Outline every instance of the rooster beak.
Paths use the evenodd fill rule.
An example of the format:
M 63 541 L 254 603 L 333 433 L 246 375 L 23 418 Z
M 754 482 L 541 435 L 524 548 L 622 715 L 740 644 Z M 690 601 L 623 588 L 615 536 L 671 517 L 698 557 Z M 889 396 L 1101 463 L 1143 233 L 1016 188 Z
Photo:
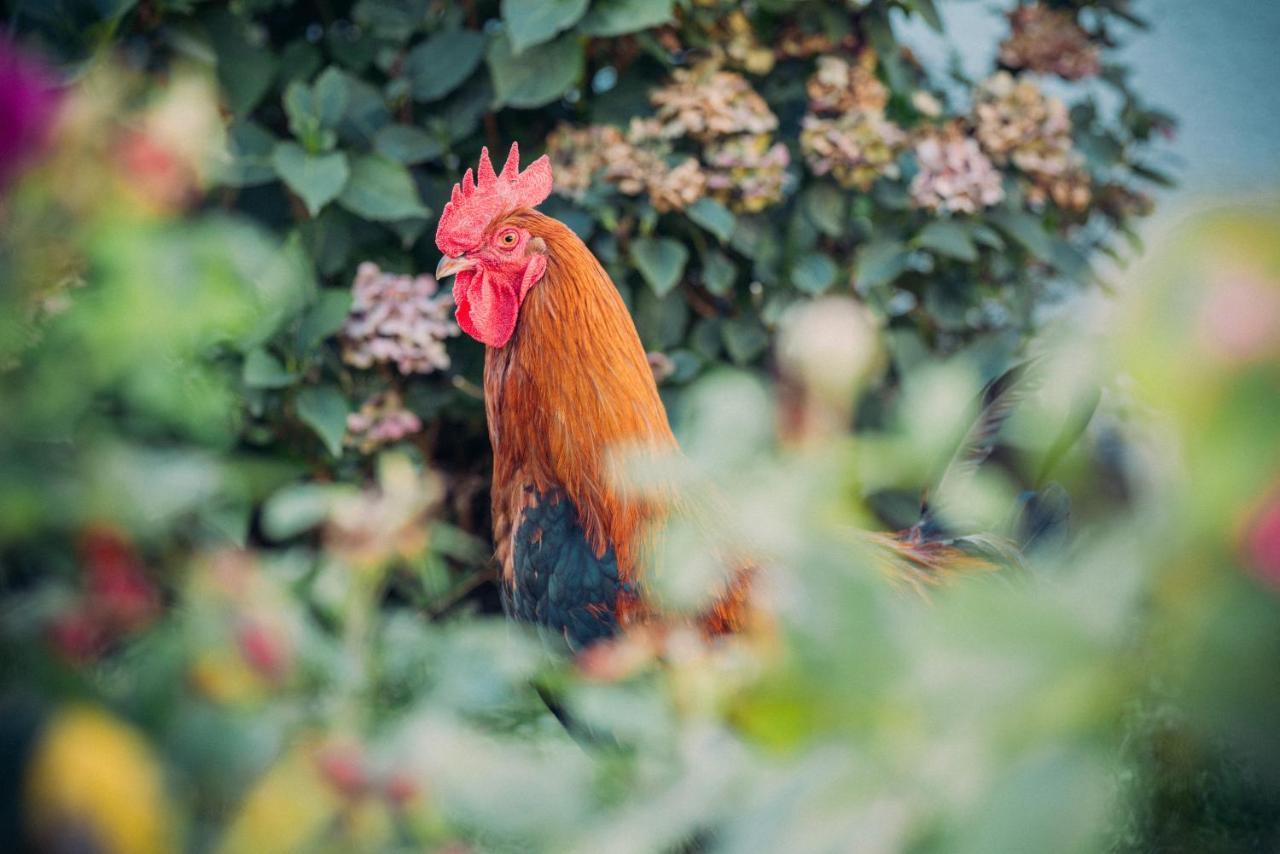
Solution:
M 451 276 L 474 267 L 476 262 L 472 259 L 462 256 L 455 257 L 445 256 L 441 258 L 435 272 L 435 278 L 438 280 Z

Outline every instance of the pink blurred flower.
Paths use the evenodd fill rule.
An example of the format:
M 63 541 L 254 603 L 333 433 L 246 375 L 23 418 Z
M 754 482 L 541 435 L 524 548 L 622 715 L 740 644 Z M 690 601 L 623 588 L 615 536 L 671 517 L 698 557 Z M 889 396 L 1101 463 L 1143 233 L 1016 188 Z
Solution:
M 1238 364 L 1258 361 L 1280 351 L 1280 284 L 1259 271 L 1237 267 L 1218 270 L 1213 276 L 1212 287 L 1202 307 L 1197 328 L 1198 341 L 1203 350 L 1219 361 Z
M 60 97 L 57 81 L 46 64 L 0 36 L 0 190 L 8 185 L 20 171 L 42 152 L 49 140 L 50 131 Z
M 405 407 L 399 394 L 393 390 L 376 396 L 365 402 L 359 411 L 348 415 L 346 443 L 359 449 L 361 453 L 370 454 L 382 447 L 392 444 L 421 430 L 423 426 L 419 417 Z
M 292 655 L 287 636 L 278 627 L 272 626 L 260 620 L 249 618 L 240 625 L 236 633 L 236 642 L 242 657 L 251 668 L 269 682 L 279 685 L 285 681 L 292 663 Z

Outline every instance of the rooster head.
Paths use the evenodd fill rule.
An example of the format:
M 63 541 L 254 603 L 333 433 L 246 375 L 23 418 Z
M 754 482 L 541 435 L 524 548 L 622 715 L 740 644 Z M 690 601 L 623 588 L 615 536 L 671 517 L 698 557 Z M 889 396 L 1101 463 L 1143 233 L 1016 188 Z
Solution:
M 495 173 L 486 148 L 482 150 L 475 174 L 468 169 L 443 210 L 436 232 L 436 243 L 443 256 L 437 268 L 436 278 L 456 275 L 454 287 L 457 320 L 463 331 L 492 348 L 504 347 L 514 331 L 521 304 L 531 288 L 544 276 L 547 264 L 545 242 L 507 219 L 516 210 L 535 207 L 547 198 L 553 186 L 549 159 L 544 155 L 520 172 L 518 144 L 513 143 L 501 173 Z

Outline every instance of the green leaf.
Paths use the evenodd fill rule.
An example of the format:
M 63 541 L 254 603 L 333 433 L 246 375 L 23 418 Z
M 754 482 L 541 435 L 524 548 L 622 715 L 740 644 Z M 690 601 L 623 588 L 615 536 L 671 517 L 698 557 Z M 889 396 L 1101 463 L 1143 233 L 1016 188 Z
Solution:
M 377 131 L 392 123 L 392 118 L 380 91 L 362 79 L 343 74 L 347 89 L 347 107 L 340 133 L 343 139 L 362 147 L 370 144 Z
M 351 249 L 352 239 L 350 222 L 353 218 L 337 207 L 328 207 L 318 216 L 299 225 L 298 232 L 302 245 L 320 273 L 326 276 L 335 275 L 345 266 Z
M 302 318 L 298 331 L 298 341 L 301 351 L 307 352 L 338 331 L 349 314 L 352 303 L 352 293 L 345 289 L 326 289 L 319 294 L 316 302 Z
M 937 8 L 933 0 L 912 0 L 912 5 L 925 21 L 936 33 L 944 33 L 944 24 Z
M 254 122 L 246 121 L 234 124 L 229 128 L 227 136 L 226 158 L 215 162 L 214 179 L 216 183 L 226 186 L 237 187 L 255 186 L 275 180 L 276 174 L 271 161 L 273 151 L 277 141 L 274 136 Z
M 308 154 L 298 143 L 284 142 L 276 145 L 272 155 L 272 165 L 285 184 L 302 199 L 312 217 L 316 216 L 323 207 L 338 196 L 347 182 L 350 171 L 345 153 L 333 152 L 326 154 Z
M 746 364 L 758 357 L 768 345 L 768 335 L 756 318 L 735 318 L 727 321 L 721 326 L 722 341 L 729 356 L 736 364 Z
M 597 0 L 581 23 L 582 32 L 592 36 L 616 36 L 636 32 L 669 23 L 672 19 L 673 0 Z
M 417 188 L 410 173 L 401 165 L 380 156 L 368 155 L 357 158 L 352 167 L 350 179 L 339 197 L 339 203 L 348 210 L 368 219 L 386 221 L 428 216 L 430 212 L 420 201 Z
M 255 348 L 247 353 L 242 369 L 242 379 L 245 385 L 251 388 L 272 389 L 287 387 L 297 380 L 297 376 L 287 370 L 277 358 L 263 348 Z
M 1096 281 L 1096 276 L 1087 256 L 1074 246 L 1061 238 L 1054 238 L 1051 242 L 1051 249 L 1053 264 L 1056 270 L 1067 278 L 1083 284 Z
M 844 194 L 830 184 L 817 184 L 806 191 L 802 199 L 803 209 L 809 220 L 821 233 L 829 237 L 841 237 L 845 230 L 845 216 L 847 205 Z
M 736 279 L 737 269 L 732 260 L 724 253 L 717 250 L 711 250 L 704 255 L 702 261 L 702 273 L 703 283 L 709 292 L 718 296 L 724 296 L 731 292 Z
M 322 126 L 328 128 L 336 128 L 343 117 L 347 108 L 348 94 L 345 75 L 336 67 L 330 66 L 316 79 L 311 90 L 313 109 Z
M 686 209 L 687 215 L 698 225 L 716 236 L 720 242 L 724 243 L 731 238 L 736 224 L 736 218 L 728 209 L 713 199 L 705 197 L 698 200 Z
M 670 292 L 661 297 L 657 296 L 651 291 L 641 290 L 636 296 L 633 314 L 641 339 L 647 349 L 663 351 L 678 345 L 682 342 L 689 315 L 688 304 L 679 293 Z
M 429 10 L 429 0 L 361 0 L 352 9 L 352 16 L 356 22 L 378 36 L 402 43 L 408 39 L 428 20 Z
M 339 390 L 331 386 L 306 387 L 298 393 L 296 401 L 296 411 L 299 419 L 312 428 L 321 439 L 331 454 L 336 457 L 341 455 L 346 429 L 346 420 L 350 410 L 346 400 Z
M 345 74 L 331 66 L 320 75 L 313 88 L 299 81 L 293 81 L 286 87 L 282 100 L 292 134 L 307 149 L 313 152 L 331 149 L 336 141 L 335 131 L 343 117 L 347 107 L 348 91 Z
M 302 38 L 298 38 L 288 43 L 280 53 L 278 63 L 278 74 L 280 80 L 287 80 L 310 79 L 320 67 L 323 61 L 319 49 Z
M 438 32 L 411 50 L 405 58 L 403 72 L 410 83 L 413 99 L 422 102 L 437 100 L 453 91 L 475 71 L 483 55 L 484 37 L 474 30 L 457 29 Z
M 877 6 L 869 9 L 863 20 L 863 27 L 872 46 L 876 51 L 890 87 L 895 92 L 908 93 L 912 86 L 910 76 L 901 58 L 898 42 L 893 31 L 888 9 Z
M 950 220 L 936 220 L 931 222 L 915 237 L 914 244 L 933 253 L 972 263 L 978 259 L 978 252 L 969 229 L 957 222 Z
M 857 253 L 854 281 L 856 289 L 863 294 L 892 282 L 907 269 L 907 263 L 910 253 L 905 245 L 896 240 L 878 239 L 863 245 Z
M 228 10 L 217 10 L 204 19 L 215 54 L 217 77 L 232 112 L 238 117 L 247 116 L 271 88 L 276 76 L 276 60 L 272 51 L 253 44 L 245 22 Z
M 543 106 L 559 98 L 581 78 L 584 70 L 584 58 L 582 46 L 575 34 L 567 33 L 554 41 L 527 50 L 517 57 L 513 54 L 510 43 L 505 36 L 500 36 L 493 41 L 488 51 L 487 59 L 495 89 L 495 106 L 510 106 L 520 108 L 531 108 Z
M 1022 211 L 1004 210 L 998 210 L 988 213 L 988 219 L 1039 259 L 1051 262 L 1053 249 L 1050 237 L 1044 228 L 1040 218 Z
M 1177 181 L 1171 176 L 1151 166 L 1133 161 L 1129 166 L 1132 172 L 1136 175 L 1160 186 L 1167 188 L 1173 188 L 1177 186 Z
M 983 223 L 978 223 L 972 226 L 972 235 L 975 241 L 980 244 L 996 250 L 1002 250 L 1005 244 L 998 232 Z
M 416 164 L 439 157 L 445 150 L 444 144 L 436 137 L 418 128 L 407 125 L 388 125 L 377 132 L 374 138 L 374 150 L 388 159 L 407 165 Z
M 501 15 L 510 38 L 513 52 L 518 55 L 529 47 L 544 43 L 577 22 L 587 10 L 589 0 L 501 0 Z
M 631 256 L 637 268 L 656 295 L 661 296 L 672 290 L 682 277 L 689 255 L 687 248 L 677 241 L 667 238 L 637 238 L 631 242 Z
M 819 253 L 812 253 L 800 259 L 794 266 L 792 270 L 792 282 L 795 287 L 804 292 L 814 295 L 818 295 L 826 291 L 835 281 L 838 271 L 836 264 L 826 255 Z

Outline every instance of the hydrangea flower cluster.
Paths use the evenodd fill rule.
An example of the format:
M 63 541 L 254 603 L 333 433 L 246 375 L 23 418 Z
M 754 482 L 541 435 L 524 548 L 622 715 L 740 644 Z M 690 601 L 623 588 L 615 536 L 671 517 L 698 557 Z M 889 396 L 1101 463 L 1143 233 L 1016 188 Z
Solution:
M 708 146 L 704 151 L 704 159 L 708 168 L 707 187 L 710 195 L 734 209 L 743 212 L 758 212 L 779 200 L 782 195 L 790 158 L 787 148 L 781 143 L 771 144 L 771 137 L 766 134 L 733 136 Z
M 768 134 L 777 128 L 777 119 L 765 101 L 740 74 L 723 70 L 713 63 L 705 63 L 691 68 L 674 70 L 671 83 L 655 90 L 649 98 L 656 109 L 659 135 L 668 139 L 687 137 L 705 143 L 736 134 Z
M 687 157 L 673 167 L 668 163 L 672 144 L 658 136 L 651 123 L 635 120 L 628 135 L 611 125 L 595 125 L 579 128 L 563 125 L 556 129 L 548 139 L 548 150 L 551 155 L 556 192 L 580 201 L 589 189 L 595 176 L 601 176 L 624 194 L 635 196 L 646 194 L 659 213 L 682 209 L 704 195 L 707 182 L 706 176 L 696 158 Z
M 402 374 L 427 373 L 448 368 L 451 362 L 443 341 L 460 333 L 449 314 L 453 301 L 450 292 L 441 292 L 437 281 L 429 274 L 411 276 L 384 272 L 373 262 L 364 262 L 359 267 L 353 285 L 354 298 L 351 312 L 341 328 L 343 360 L 356 368 L 369 368 L 377 364 L 395 364 Z
M 882 116 L 865 113 L 855 113 L 833 119 L 809 115 L 803 118 L 800 142 L 810 169 L 816 176 L 831 174 L 841 186 L 867 191 L 879 177 L 897 178 L 900 174 L 896 160 L 906 140 L 906 133 Z
M 913 148 L 920 168 L 910 186 L 910 195 L 915 206 L 932 211 L 945 211 L 955 213 L 973 213 L 1003 201 L 1004 195 L 1000 173 L 981 149 L 975 139 L 967 134 L 959 124 L 953 123 L 941 128 L 928 130 L 919 136 Z
M 393 390 L 374 397 L 365 402 L 357 412 L 348 414 L 346 444 L 355 447 L 363 454 L 370 454 L 382 447 L 392 444 L 421 430 L 423 425 L 419 417 L 404 406 L 403 399 Z
M 818 58 L 816 70 L 807 82 L 806 88 L 811 110 L 816 113 L 833 114 L 856 112 L 883 114 L 889 98 L 888 90 L 876 76 L 877 56 L 872 48 L 864 48 L 852 63 L 842 56 L 823 56 Z
M 905 132 L 884 116 L 889 92 L 876 76 L 877 56 L 871 48 L 864 48 L 853 63 L 840 56 L 825 56 L 818 59 L 816 71 L 807 84 L 810 112 L 803 118 L 800 143 L 810 170 L 816 175 L 832 175 L 842 186 L 867 191 L 879 177 L 898 178 L 897 159 L 908 139 Z
M 629 148 L 624 136 L 617 127 L 610 125 L 592 125 L 583 127 L 561 124 L 550 133 L 547 140 L 547 152 L 551 161 L 555 192 L 580 202 L 590 188 L 595 177 L 608 160 L 608 152 L 615 147 Z
M 547 140 L 558 193 L 581 201 L 596 177 L 600 177 L 628 196 L 645 194 L 658 212 L 680 211 L 708 194 L 738 211 L 758 211 L 781 199 L 789 157 L 786 146 L 771 139 L 778 120 L 741 74 L 721 70 L 712 62 L 694 68 L 676 70 L 672 83 L 651 95 L 656 115 L 646 119 L 633 119 L 626 133 L 612 126 L 596 125 L 583 128 L 560 126 Z M 677 141 L 687 138 L 701 144 L 700 158 L 676 152 Z
M 1033 203 L 1042 204 L 1047 197 L 1066 210 L 1082 210 L 1088 206 L 1090 199 L 1089 178 L 1081 157 L 1073 148 L 1070 117 L 1066 105 L 1059 99 L 1047 96 L 1030 80 L 1014 78 L 1010 73 L 1003 71 L 992 76 L 975 90 L 973 117 L 976 136 L 983 148 L 997 164 L 1012 164 L 1030 179 L 1030 197 Z
M 1068 80 L 1076 80 L 1097 75 L 1100 70 L 1099 50 L 1082 28 L 1071 11 L 1048 8 L 1039 2 L 1019 6 L 1008 14 L 1012 31 L 999 50 L 1000 63 L 1009 68 L 1056 75 Z

